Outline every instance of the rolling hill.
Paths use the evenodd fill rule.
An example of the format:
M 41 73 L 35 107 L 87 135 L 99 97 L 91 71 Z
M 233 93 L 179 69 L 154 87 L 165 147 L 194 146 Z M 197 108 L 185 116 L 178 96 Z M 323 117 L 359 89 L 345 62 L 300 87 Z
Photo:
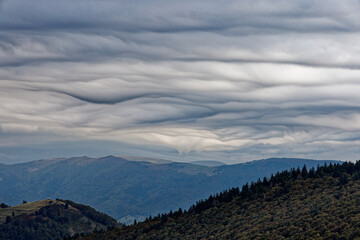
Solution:
M 100 158 L 79 157 L 66 159 L 41 160 L 11 165 L 0 165 L 0 201 L 12 205 L 20 204 L 22 200 L 35 201 L 48 198 L 53 199 L 59 198 L 68 199 L 91 206 L 114 217 L 122 222 L 130 223 L 135 219 L 142 220 L 147 216 L 169 211 L 172 209 L 187 208 L 196 201 L 207 197 L 211 194 L 233 187 L 241 186 L 247 182 L 255 181 L 260 177 L 268 176 L 272 173 L 304 165 L 310 167 L 324 164 L 325 161 L 319 161 L 303 159 L 292 159 L 284 158 L 259 160 L 241 164 L 225 165 L 211 167 L 185 163 L 169 162 L 162 160 L 152 159 L 148 161 L 140 158 L 126 159 L 122 157 L 108 156 Z
M 93 209 L 93 208 L 70 201 L 57 199 L 57 200 L 48 199 L 35 202 L 25 203 L 12 207 L 0 208 L 0 239 L 13 240 L 35 240 L 60 239 L 72 236 L 78 233 L 88 233 L 97 230 L 104 230 L 108 228 L 117 226 L 117 221 L 110 217 Z
M 79 240 L 110 239 L 128 240 L 133 239 L 149 240 L 154 239 L 240 239 L 329 239 L 360 239 L 360 161 L 353 163 L 333 164 L 315 169 L 308 169 L 284 171 L 262 181 L 243 186 L 241 190 L 236 188 L 211 196 L 207 199 L 198 202 L 186 211 L 179 210 L 147 219 L 146 221 L 100 233 L 96 233 L 83 237 L 78 237 Z

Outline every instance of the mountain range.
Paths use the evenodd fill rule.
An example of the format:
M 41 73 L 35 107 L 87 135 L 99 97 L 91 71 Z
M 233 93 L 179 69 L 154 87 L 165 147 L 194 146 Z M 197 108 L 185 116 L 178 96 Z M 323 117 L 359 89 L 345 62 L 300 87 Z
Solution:
M 322 161 L 303 159 L 275 158 L 230 165 L 209 166 L 187 163 L 172 162 L 166 160 L 129 157 L 108 156 L 100 158 L 80 157 L 42 160 L 10 165 L 0 164 L 0 201 L 12 205 L 20 204 L 23 200 L 34 201 L 50 198 L 70 199 L 79 203 L 89 205 L 125 223 L 132 223 L 134 219 L 141 220 L 150 215 L 154 215 L 176 209 L 181 208 L 185 209 L 195 202 L 225 189 L 241 186 L 247 182 L 251 182 L 280 171 L 305 165 L 309 168 L 329 162 L 335 163 L 337 161 Z

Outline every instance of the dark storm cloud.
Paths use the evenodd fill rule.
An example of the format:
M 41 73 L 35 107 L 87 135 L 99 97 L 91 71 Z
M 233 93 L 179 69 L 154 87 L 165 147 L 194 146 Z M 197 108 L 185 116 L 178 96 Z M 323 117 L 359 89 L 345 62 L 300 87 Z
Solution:
M 85 139 L 92 141 L 126 142 L 125 148 L 140 152 L 136 144 L 150 146 L 146 152 L 151 155 L 150 147 L 155 149 L 167 147 L 194 159 L 221 157 L 233 162 L 272 156 L 289 156 L 323 158 L 356 158 L 356 148 L 360 142 L 360 81 L 360 46 L 360 18 L 358 1 L 223 1 L 98 1 L 0 0 L 0 146 L 17 149 L 35 141 L 40 145 L 55 141 L 60 142 L 73 139 L 79 147 Z M 164 151 L 163 158 L 172 153 Z M 180 159 L 182 155 L 170 158 Z

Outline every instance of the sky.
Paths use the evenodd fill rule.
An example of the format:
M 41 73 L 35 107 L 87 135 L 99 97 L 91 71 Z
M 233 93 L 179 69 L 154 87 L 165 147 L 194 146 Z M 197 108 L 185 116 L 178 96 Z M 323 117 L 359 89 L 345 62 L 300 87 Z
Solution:
M 360 1 L 308 0 L 294 1 L 276 0 L 268 1 L 238 0 L 234 1 L 204 0 L 179 1 L 167 0 L 112 1 L 78 0 L 0 0 L 0 163 L 15 163 L 44 158 L 81 156 L 127 155 L 164 158 L 177 161 L 212 160 L 234 163 L 271 157 L 297 157 L 319 159 L 357 160 L 360 156 Z

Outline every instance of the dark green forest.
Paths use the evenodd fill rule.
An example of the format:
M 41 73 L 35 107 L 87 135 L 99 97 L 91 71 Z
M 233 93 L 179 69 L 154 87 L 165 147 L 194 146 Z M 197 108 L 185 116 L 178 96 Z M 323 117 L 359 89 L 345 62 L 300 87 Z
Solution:
M 84 236 L 77 236 L 77 239 L 206 239 L 319 239 L 360 239 L 360 160 L 355 163 L 347 162 L 340 164 L 328 164 L 309 169 L 305 167 L 279 172 L 261 180 L 244 185 L 241 190 L 236 187 L 211 196 L 204 200 L 199 201 L 187 210 L 179 210 L 156 216 L 150 216 L 143 222 L 106 231 L 102 231 Z

